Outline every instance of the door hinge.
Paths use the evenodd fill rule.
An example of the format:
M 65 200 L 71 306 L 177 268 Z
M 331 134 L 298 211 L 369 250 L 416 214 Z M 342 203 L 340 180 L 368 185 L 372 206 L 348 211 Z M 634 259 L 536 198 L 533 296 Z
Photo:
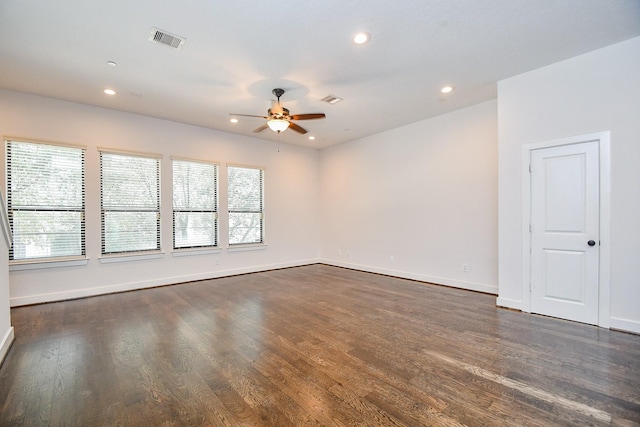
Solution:
M 532 230 L 532 226 L 533 225 L 529 224 L 529 231 L 531 234 Z
M 532 173 L 532 167 L 530 163 L 529 166 L 529 173 Z

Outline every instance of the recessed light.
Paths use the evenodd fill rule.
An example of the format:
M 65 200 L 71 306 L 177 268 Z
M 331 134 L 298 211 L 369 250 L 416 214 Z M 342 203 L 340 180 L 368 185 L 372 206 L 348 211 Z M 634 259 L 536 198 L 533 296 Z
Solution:
M 116 67 L 117 65 L 117 63 L 113 61 L 108 61 L 107 64 L 108 65 L 112 67 Z
M 449 93 L 453 91 L 454 87 L 452 86 L 444 86 L 441 90 L 442 93 Z
M 238 119 L 234 118 L 232 118 L 231 117 L 230 122 L 236 124 L 234 123 L 238 123 Z
M 110 95 L 115 95 L 116 93 L 116 91 L 112 89 L 105 89 L 104 92 L 105 94 Z
M 355 34 L 353 38 L 354 43 L 359 44 L 363 44 L 367 43 L 370 39 L 370 34 L 369 34 L 365 32 L 360 32 L 356 34 Z
M 308 139 L 313 141 L 314 139 L 315 141 L 315 137 L 313 136 L 309 136 Z

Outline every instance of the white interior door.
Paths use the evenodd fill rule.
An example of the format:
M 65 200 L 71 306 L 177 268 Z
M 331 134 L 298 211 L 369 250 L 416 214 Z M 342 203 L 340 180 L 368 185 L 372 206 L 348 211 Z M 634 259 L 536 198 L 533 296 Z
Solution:
M 531 312 L 592 324 L 598 324 L 599 265 L 599 149 L 598 141 L 531 150 Z

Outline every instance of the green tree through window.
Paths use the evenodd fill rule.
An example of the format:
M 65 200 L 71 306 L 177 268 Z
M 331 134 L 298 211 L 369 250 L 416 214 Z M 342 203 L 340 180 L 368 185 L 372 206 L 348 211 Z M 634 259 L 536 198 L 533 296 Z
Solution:
M 42 143 L 38 143 L 8 140 L 6 144 L 7 162 L 7 197 L 8 213 L 14 239 L 9 255 L 11 261 L 75 257 L 85 256 L 85 215 L 84 148 Z
M 217 165 L 211 163 L 174 159 L 172 163 L 173 185 L 173 245 L 175 249 L 182 248 L 211 247 L 217 247 Z
M 228 198 L 229 220 L 229 245 L 264 243 L 263 193 L 264 189 L 264 170 L 257 168 L 228 166 Z
M 160 159 L 141 155 L 133 155 L 101 151 L 100 155 L 101 177 L 101 204 L 102 254 L 108 254 L 156 250 L 160 250 Z

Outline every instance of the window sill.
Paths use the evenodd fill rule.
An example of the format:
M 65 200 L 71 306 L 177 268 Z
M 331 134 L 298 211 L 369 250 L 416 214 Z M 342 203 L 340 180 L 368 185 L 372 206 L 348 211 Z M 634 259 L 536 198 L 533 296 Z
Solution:
M 17 271 L 41 269 L 87 265 L 89 260 L 88 258 L 75 258 L 73 259 L 60 259 L 40 260 L 18 261 L 9 264 L 9 271 Z
M 113 263 L 134 261 L 154 259 L 158 259 L 164 257 L 164 252 L 151 252 L 149 253 L 129 253 L 125 254 L 105 255 L 99 258 L 100 263 L 104 264 Z
M 263 243 L 260 243 L 256 244 L 252 244 L 240 245 L 228 246 L 227 251 L 231 253 L 233 252 L 237 252 L 254 251 L 265 250 L 267 246 L 267 245 Z
M 176 249 L 172 252 L 172 256 L 175 257 L 193 256 L 202 255 L 217 254 L 221 253 L 221 249 L 216 247 L 217 248 L 213 248 L 194 248 Z

